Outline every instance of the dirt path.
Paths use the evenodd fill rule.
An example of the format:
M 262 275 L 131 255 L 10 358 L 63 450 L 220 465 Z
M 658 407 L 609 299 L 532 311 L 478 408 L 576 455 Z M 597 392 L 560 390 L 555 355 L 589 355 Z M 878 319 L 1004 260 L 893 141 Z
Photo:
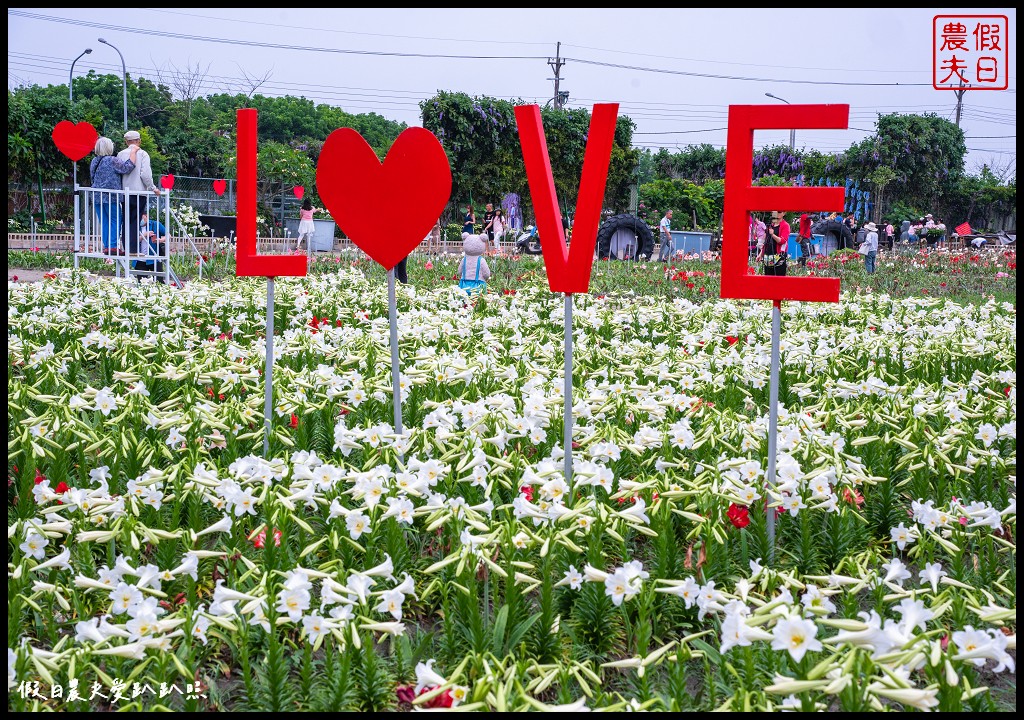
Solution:
M 43 280 L 44 273 L 49 271 L 39 269 L 17 268 L 8 267 L 8 280 L 19 282 L 38 282 Z
M 30 283 L 43 281 L 46 274 L 53 271 L 35 268 L 8 267 L 8 282 L 15 281 L 19 283 Z M 94 274 L 91 279 L 93 280 L 105 277 L 113 277 L 113 274 L 102 273 Z

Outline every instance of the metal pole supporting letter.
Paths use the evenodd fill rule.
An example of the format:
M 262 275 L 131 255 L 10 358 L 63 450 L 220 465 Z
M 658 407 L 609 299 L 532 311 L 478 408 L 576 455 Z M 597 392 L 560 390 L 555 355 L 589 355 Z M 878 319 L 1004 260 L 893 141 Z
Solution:
M 400 377 L 396 299 L 395 274 L 394 267 L 388 271 L 388 293 L 390 328 L 390 338 L 392 369 L 394 418 L 394 428 L 397 435 L 401 436 L 403 432 L 402 419 L 402 403 L 400 389 Z
M 265 373 L 265 423 L 264 458 L 268 458 L 271 426 L 273 396 L 272 395 L 273 346 L 274 324 L 274 277 L 267 277 L 267 284 L 266 344 Z
M 74 251 L 75 249 L 74 265 L 75 269 L 79 269 L 79 257 L 81 237 L 80 230 L 80 198 L 76 180 L 75 184 L 74 195 Z
M 769 493 L 775 490 L 776 480 L 777 431 L 778 417 L 778 393 L 780 366 L 780 337 L 781 315 L 781 301 L 775 300 L 773 304 L 772 315 L 772 345 L 771 349 L 768 446 L 766 497 L 767 529 L 769 544 L 769 562 L 773 562 L 775 542 L 775 508 L 769 507 L 771 500 Z
M 564 471 L 566 483 L 571 485 L 572 479 L 572 433 L 573 427 L 572 410 L 573 406 L 572 393 L 572 371 L 573 365 L 572 352 L 573 348 L 572 325 L 572 314 L 573 302 L 571 293 L 565 293 L 564 340 Z

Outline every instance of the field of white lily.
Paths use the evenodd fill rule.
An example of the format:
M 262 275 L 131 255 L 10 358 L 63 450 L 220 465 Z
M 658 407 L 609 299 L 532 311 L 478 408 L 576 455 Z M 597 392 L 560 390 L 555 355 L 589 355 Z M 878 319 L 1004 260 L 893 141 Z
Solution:
M 765 487 L 771 304 L 656 297 L 576 296 L 574 315 L 574 476 L 568 484 L 562 473 L 563 304 L 540 279 L 470 302 L 456 287 L 398 289 L 404 435 L 393 433 L 386 285 L 344 264 L 340 271 L 276 282 L 274 420 L 269 455 L 263 456 L 265 285 L 257 281 L 190 282 L 182 289 L 86 278 L 63 269 L 50 282 L 8 284 L 8 612 L 9 710 L 379 710 L 448 707 L 460 710 L 990 710 L 1015 708 L 1016 600 L 1016 307 L 993 299 L 963 306 L 944 298 L 845 293 L 839 306 L 784 304 L 777 487 Z M 768 546 L 766 511 L 777 514 L 777 546 Z

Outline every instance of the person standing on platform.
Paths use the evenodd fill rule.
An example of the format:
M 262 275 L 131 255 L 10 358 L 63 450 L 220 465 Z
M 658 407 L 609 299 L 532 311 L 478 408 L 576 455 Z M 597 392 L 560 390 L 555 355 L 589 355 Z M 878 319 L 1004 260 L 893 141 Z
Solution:
M 128 255 L 140 255 L 139 242 L 139 230 L 142 216 L 148 214 L 148 193 L 161 194 L 160 190 L 153 181 L 150 156 L 141 146 L 141 137 L 139 131 L 129 130 L 123 135 L 127 147 L 118 153 L 118 160 L 129 160 L 135 146 L 135 168 L 121 178 L 125 192 L 125 205 L 126 213 L 125 228 L 125 237 Z
M 162 259 L 166 254 L 166 244 L 168 240 L 168 233 L 165 226 L 156 219 L 150 219 L 147 214 L 143 214 L 140 219 L 139 238 L 140 252 Z M 153 272 L 156 280 L 163 283 L 165 270 L 163 260 L 132 261 L 132 269 L 143 270 Z
M 134 169 L 138 147 L 133 145 L 127 159 L 123 160 L 113 155 L 114 149 L 113 141 L 106 137 L 101 137 L 96 140 L 94 150 L 95 156 L 90 164 L 90 179 L 92 190 L 92 202 L 99 223 L 103 254 L 121 254 L 118 244 L 118 237 L 121 226 L 122 211 L 123 177 Z

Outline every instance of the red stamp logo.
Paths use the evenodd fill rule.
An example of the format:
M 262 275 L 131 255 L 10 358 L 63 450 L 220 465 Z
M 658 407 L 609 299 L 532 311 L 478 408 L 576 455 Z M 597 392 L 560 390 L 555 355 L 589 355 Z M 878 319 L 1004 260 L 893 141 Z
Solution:
M 933 18 L 933 88 L 940 90 L 1006 90 L 1008 86 L 1008 18 L 1004 15 L 938 15 Z

